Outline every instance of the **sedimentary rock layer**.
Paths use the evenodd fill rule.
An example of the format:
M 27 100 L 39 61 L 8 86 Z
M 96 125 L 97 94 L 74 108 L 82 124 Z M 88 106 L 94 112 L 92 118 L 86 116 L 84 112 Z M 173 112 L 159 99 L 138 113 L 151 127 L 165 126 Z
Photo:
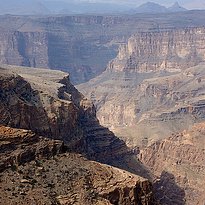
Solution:
M 114 60 L 110 62 L 108 69 L 116 71 L 132 71 L 141 73 L 154 71 L 165 70 L 171 70 L 183 69 L 197 65 L 205 60 L 205 48 L 203 44 L 205 39 L 205 28 L 185 28 L 181 29 L 175 29 L 170 31 L 142 32 L 138 33 L 134 35 L 129 39 L 127 44 L 120 47 L 118 55 Z
M 187 12 L 171 14 L 139 14 L 126 16 L 120 15 L 107 16 L 91 15 L 63 16 L 16 16 L 8 15 L 0 16 L 0 63 L 36 67 L 56 69 L 67 71 L 71 74 L 71 79 L 75 84 L 84 82 L 100 74 L 106 67 L 109 61 L 116 56 L 119 45 L 127 43 L 129 37 L 139 31 L 154 31 L 169 30 L 175 28 L 203 26 L 205 21 L 204 16 L 204 11 L 189 11 Z M 160 40 L 165 38 L 160 37 Z
M 165 140 L 159 141 L 148 147 L 142 151 L 140 155 L 140 159 L 150 168 L 157 177 L 155 185 L 155 188 L 159 190 L 157 193 L 159 199 L 164 193 L 165 196 L 161 198 L 160 202 L 163 204 L 199 204 L 201 205 L 205 203 L 205 191 L 204 187 L 205 175 L 205 154 L 204 150 L 205 146 L 205 141 L 204 137 L 205 131 L 205 126 L 204 122 L 199 124 L 196 124 L 190 129 L 174 135 L 169 138 Z M 171 184 L 175 184 L 175 186 L 171 186 Z
M 204 114 L 203 110 L 204 102 L 204 50 L 204 44 L 205 32 L 204 28 L 188 28 L 184 29 L 175 29 L 171 31 L 155 32 L 146 32 L 138 33 L 130 38 L 127 45 L 122 46 L 117 57 L 110 62 L 106 71 L 99 76 L 84 84 L 78 86 L 78 89 L 96 105 L 98 118 L 101 124 L 110 128 L 119 136 L 126 140 L 129 145 L 133 145 L 146 144 L 147 138 L 153 141 L 162 137 L 168 136 L 173 132 L 185 129 L 191 124 L 204 119 Z

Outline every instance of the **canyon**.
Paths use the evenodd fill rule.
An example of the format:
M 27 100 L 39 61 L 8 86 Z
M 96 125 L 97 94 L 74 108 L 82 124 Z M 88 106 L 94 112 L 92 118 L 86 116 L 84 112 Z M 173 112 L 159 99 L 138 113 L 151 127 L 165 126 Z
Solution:
M 205 131 L 204 119 L 205 87 L 204 81 L 205 71 L 205 38 L 204 11 L 186 11 L 173 14 L 149 14 L 98 16 L 89 15 L 69 16 L 16 16 L 8 15 L 0 16 L 0 172 L 0 204 L 31 204 L 110 204 L 129 205 L 133 204 L 194 205 L 204 205 L 205 157 L 204 137 Z M 75 87 L 71 82 L 79 85 Z
M 117 56 L 119 45 L 126 44 L 130 36 L 140 31 L 156 31 L 177 28 L 205 26 L 204 11 L 187 11 L 185 12 L 162 14 L 144 14 L 122 15 L 75 15 L 33 16 L 3 15 L 0 16 L 0 63 L 7 64 L 40 68 L 47 68 L 61 70 L 71 73 L 71 81 L 75 84 L 83 83 L 98 75 L 104 71 L 109 61 Z
M 182 131 L 195 123 L 204 120 L 204 113 L 203 109 L 204 105 L 204 49 L 203 44 L 205 36 L 204 27 L 177 30 L 177 29 L 171 31 L 153 32 L 144 32 L 133 35 L 128 41 L 127 45 L 121 46 L 117 57 L 109 63 L 106 71 L 99 76 L 91 80 L 87 83 L 77 86 L 80 91 L 86 96 L 91 99 L 96 106 L 98 118 L 101 124 L 108 127 L 124 140 L 126 141 L 129 146 L 143 146 L 170 135 L 175 132 Z
M 137 33 L 130 37 L 127 44 L 120 46 L 118 56 L 109 62 L 106 70 L 102 74 L 86 83 L 77 86 L 77 88 L 95 104 L 97 111 L 97 116 L 101 124 L 109 128 L 132 149 L 139 159 L 151 172 L 154 176 L 153 185 L 159 204 L 198 204 L 203 205 L 205 201 L 204 197 L 204 182 L 205 178 L 204 169 L 205 160 L 204 143 L 204 77 L 205 63 L 204 46 L 205 30 L 203 26 L 197 28 L 192 28 L 176 29 L 167 31 L 143 32 Z

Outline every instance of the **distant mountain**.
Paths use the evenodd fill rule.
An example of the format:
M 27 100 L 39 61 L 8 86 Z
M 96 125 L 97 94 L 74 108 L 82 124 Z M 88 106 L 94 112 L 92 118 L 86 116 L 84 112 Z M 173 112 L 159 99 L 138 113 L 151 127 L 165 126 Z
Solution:
M 135 9 L 132 10 L 133 13 L 163 13 L 176 12 L 185 11 L 188 10 L 184 8 L 179 5 L 178 2 L 175 2 L 172 6 L 168 8 L 159 4 L 152 2 L 149 2 L 145 3 L 141 5 Z
M 135 9 L 135 12 L 138 13 L 163 13 L 167 12 L 167 8 L 156 3 L 152 2 L 148 2 L 146 3 L 141 5 Z
M 172 6 L 167 9 L 171 12 L 175 12 L 186 11 L 188 10 L 180 6 L 178 2 L 175 2 Z
M 180 6 L 177 2 L 172 6 L 169 9 L 164 6 L 160 5 L 153 2 L 148 2 L 134 9 L 133 10 L 130 4 L 124 5 L 126 4 L 120 4 L 109 2 L 111 3 L 95 2 L 76 1 L 72 0 L 68 1 L 59 0 L 61 1 L 53 0 L 0 0 L 0 15 L 5 14 L 29 15 L 35 15 L 58 14 L 93 14 L 124 13 L 164 13 L 171 12 L 186 11 L 186 9 Z
M 49 14 L 50 12 L 42 3 L 37 0 L 4 0 L 0 0 L 0 14 L 10 14 L 25 15 L 34 14 L 32 15 L 39 14 Z

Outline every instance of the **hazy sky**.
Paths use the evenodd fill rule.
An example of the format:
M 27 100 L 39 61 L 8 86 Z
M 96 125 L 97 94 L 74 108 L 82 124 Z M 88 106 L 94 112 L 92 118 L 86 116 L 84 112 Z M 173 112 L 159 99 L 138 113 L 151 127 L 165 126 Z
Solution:
M 98 2 L 105 2 L 103 3 L 109 2 L 107 3 L 111 2 L 119 4 L 119 3 L 128 4 L 133 4 L 137 6 L 148 1 L 149 1 L 161 4 L 161 5 L 168 6 L 172 5 L 176 0 L 143 0 L 60 0 L 63 1 L 68 1 L 66 2 L 73 1 L 81 1 Z M 193 8 L 201 9 L 205 9 L 205 0 L 178 0 L 178 2 L 180 5 L 185 7 L 189 9 L 195 9 Z

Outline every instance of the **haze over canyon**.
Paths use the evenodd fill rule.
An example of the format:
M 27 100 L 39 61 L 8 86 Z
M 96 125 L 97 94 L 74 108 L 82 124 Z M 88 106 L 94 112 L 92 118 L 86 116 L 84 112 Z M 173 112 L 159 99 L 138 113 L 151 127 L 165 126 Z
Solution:
M 181 4 L 167 1 L 165 6 L 150 2 L 130 8 L 132 1 L 127 2 L 127 7 L 123 8 L 125 2 L 117 3 L 113 0 L 110 4 L 119 6 L 110 10 L 106 7 L 96 10 L 95 5 L 107 5 L 101 1 L 69 3 L 73 9 L 57 12 L 62 5 L 69 5 L 65 2 L 35 1 L 23 2 L 25 7 L 20 7 L 13 13 L 11 6 L 0 9 L 4 15 L 0 15 L 0 204 L 4 205 L 11 204 L 110 205 L 205 205 L 205 69 L 205 10 L 188 10 L 185 6 L 188 1 Z M 78 5 L 80 10 L 74 10 L 72 4 Z M 83 5 L 89 5 L 87 10 L 81 10 Z M 12 5 L 17 8 L 11 1 L 7 1 Z M 56 7 L 56 11 L 51 9 Z

